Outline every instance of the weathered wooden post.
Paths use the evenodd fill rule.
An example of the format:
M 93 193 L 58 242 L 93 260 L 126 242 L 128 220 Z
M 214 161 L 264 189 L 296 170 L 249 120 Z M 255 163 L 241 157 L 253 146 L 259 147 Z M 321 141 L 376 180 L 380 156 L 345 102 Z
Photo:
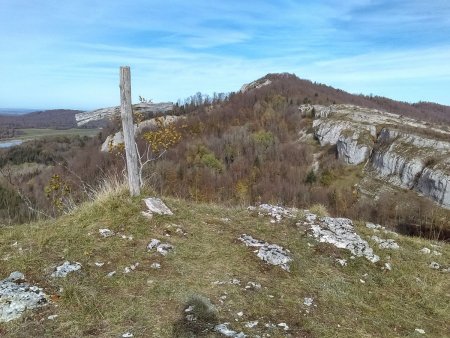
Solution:
M 136 196 L 140 194 L 140 185 L 138 171 L 138 158 L 135 140 L 131 98 L 131 85 L 130 66 L 122 66 L 120 69 L 120 86 L 121 108 L 121 118 L 122 122 L 126 157 L 127 169 L 129 188 L 131 196 Z

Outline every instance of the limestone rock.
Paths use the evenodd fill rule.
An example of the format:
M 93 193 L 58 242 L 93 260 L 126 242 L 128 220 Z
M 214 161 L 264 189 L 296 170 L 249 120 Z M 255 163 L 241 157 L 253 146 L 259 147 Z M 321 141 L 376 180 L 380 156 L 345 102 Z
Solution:
M 346 218 L 317 217 L 314 221 L 305 222 L 311 226 L 312 234 L 318 241 L 332 244 L 339 248 L 347 249 L 354 255 L 359 257 L 363 256 L 374 263 L 380 260 L 379 256 L 375 255 L 372 249 L 367 242 L 360 237 L 355 231 L 351 220 Z
M 25 310 L 32 309 L 44 306 L 48 304 L 47 295 L 43 292 L 41 288 L 23 282 L 25 278 L 23 274 L 18 271 L 11 273 L 9 277 L 0 281 L 0 322 L 7 322 L 19 318 Z
M 351 105 L 339 104 L 325 107 L 305 105 L 298 108 L 302 111 L 307 112 L 314 111 L 313 129 L 316 137 L 321 145 L 336 145 L 337 157 L 348 164 L 355 165 L 368 161 L 366 176 L 375 180 L 381 180 L 399 188 L 410 189 L 435 201 L 444 207 L 450 208 L 450 141 L 450 132 L 441 127 L 395 114 Z M 380 133 L 376 139 L 378 129 Z
M 75 117 L 78 126 L 84 125 L 90 122 L 108 119 L 110 119 L 115 116 L 120 115 L 120 107 L 115 107 L 103 108 L 91 111 L 76 114 Z M 164 112 L 167 112 L 173 109 L 173 102 L 156 103 L 152 103 L 142 102 L 141 103 L 133 105 L 133 112 L 137 112 L 145 114 Z
M 244 234 L 237 238 L 246 244 L 246 246 L 255 247 L 259 247 L 257 255 L 259 258 L 269 264 L 280 266 L 283 270 L 289 271 L 289 264 L 292 260 L 289 250 L 285 249 L 280 246 L 275 244 L 271 244 L 255 239 L 251 236 Z
M 166 256 L 169 252 L 169 251 L 173 250 L 173 246 L 171 244 L 165 243 L 160 243 L 162 242 L 156 239 L 152 239 L 150 243 L 147 245 L 147 249 L 150 251 L 154 249 L 156 249 L 156 251 L 164 256 Z
M 66 261 L 61 265 L 56 267 L 56 270 L 50 275 L 53 277 L 61 278 L 66 277 L 69 273 L 80 270 L 82 266 L 81 265 L 80 263 L 76 262 L 72 263 L 68 261 Z
M 393 250 L 399 249 L 399 246 L 394 240 L 390 239 L 383 239 L 377 236 L 372 236 L 371 239 L 377 243 L 378 243 L 380 248 L 383 249 L 395 249 Z
M 154 198 L 150 197 L 150 198 L 143 199 L 148 209 L 148 212 L 153 213 L 155 213 L 161 215 L 173 215 L 172 211 L 166 206 L 162 200 L 158 198 Z
M 244 338 L 248 336 L 246 335 L 242 332 L 239 333 L 229 328 L 230 323 L 222 323 L 224 324 L 219 324 L 214 327 L 214 330 L 219 333 L 223 335 L 223 336 L 237 338 Z

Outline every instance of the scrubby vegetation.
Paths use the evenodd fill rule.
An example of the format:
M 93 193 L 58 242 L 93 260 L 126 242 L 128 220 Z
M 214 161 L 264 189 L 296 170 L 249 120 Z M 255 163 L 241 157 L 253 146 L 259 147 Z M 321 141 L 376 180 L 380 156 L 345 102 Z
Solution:
M 377 200 L 366 198 L 360 193 L 359 184 L 363 176 L 363 168 L 346 166 L 336 160 L 336 151 L 335 147 L 319 148 L 316 141 L 304 136 L 312 132 L 312 118 L 299 112 L 298 105 L 306 102 L 319 104 L 350 103 L 416 116 L 418 107 L 423 111 L 428 105 L 413 106 L 385 99 L 351 95 L 345 92 L 299 79 L 292 74 L 267 75 L 272 83 L 259 89 L 225 95 L 220 93 L 209 97 L 199 93 L 182 102 L 178 102 L 171 114 L 185 116 L 176 123 L 177 140 L 159 159 L 148 164 L 143 174 L 145 182 L 160 194 L 204 202 L 218 202 L 230 205 L 245 205 L 263 202 L 306 208 L 314 204 L 323 204 L 332 215 L 368 220 L 394 227 L 409 224 L 421 229 L 419 233 L 447 238 L 446 232 L 449 227 L 450 212 L 412 194 L 405 198 L 399 198 L 405 191 L 386 190 Z M 70 199 L 66 203 L 71 206 L 89 197 L 89 187 L 95 186 L 98 177 L 106 177 L 110 172 L 119 173 L 123 170 L 123 161 L 119 153 L 106 154 L 99 151 L 100 146 L 107 136 L 121 128 L 116 121 L 94 138 L 57 138 L 32 144 L 27 143 L 11 149 L 0 151 L 0 165 L 3 174 L 8 166 L 16 171 L 13 182 L 1 184 L 10 192 L 19 189 L 30 202 L 46 214 L 53 215 L 68 208 L 54 208 L 54 200 L 47 198 L 44 190 L 53 175 L 58 175 L 70 188 Z M 447 116 L 442 108 L 434 106 L 437 116 L 430 111 L 423 118 L 436 120 Z M 26 171 L 26 175 L 19 175 L 21 166 L 30 166 L 31 162 L 46 166 Z M 137 141 L 143 155 L 148 141 L 156 144 L 152 138 L 159 135 L 156 130 L 147 141 Z M 13 216 L 14 221 L 28 219 L 23 216 Z M 22 214 L 26 205 L 22 201 L 22 207 L 17 209 Z M 178 132 L 182 141 L 178 143 Z

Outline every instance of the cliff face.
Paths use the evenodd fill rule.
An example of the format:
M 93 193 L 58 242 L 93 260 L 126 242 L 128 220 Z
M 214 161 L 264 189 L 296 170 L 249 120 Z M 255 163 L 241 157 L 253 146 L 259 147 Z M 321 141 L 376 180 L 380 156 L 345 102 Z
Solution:
M 397 187 L 413 190 L 430 198 L 445 207 L 450 208 L 450 141 L 450 133 L 447 129 L 397 115 L 349 105 L 335 105 L 328 107 L 314 106 L 313 114 L 315 118 L 313 125 L 315 135 L 321 145 L 331 144 L 336 145 L 338 158 L 349 164 L 355 165 L 366 162 L 366 173 Z M 311 111 L 311 106 L 303 106 L 299 109 L 304 112 Z

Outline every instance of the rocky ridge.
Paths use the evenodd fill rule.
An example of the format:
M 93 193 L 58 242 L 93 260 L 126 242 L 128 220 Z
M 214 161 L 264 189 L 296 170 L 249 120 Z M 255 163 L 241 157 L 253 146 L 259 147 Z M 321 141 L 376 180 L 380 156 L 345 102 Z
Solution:
M 355 165 L 366 163 L 366 173 L 400 188 L 410 189 L 431 199 L 443 206 L 450 209 L 450 141 L 450 131 L 446 128 L 432 125 L 399 115 L 351 105 L 333 105 L 328 107 L 316 105 L 303 105 L 298 108 L 304 114 L 310 114 L 314 116 L 313 126 L 315 136 L 321 145 L 335 145 L 338 158 L 348 164 Z
M 114 116 L 120 115 L 120 106 L 103 108 L 95 110 L 79 113 L 75 115 L 75 119 L 78 127 L 82 126 L 90 122 L 108 119 L 112 118 Z M 173 102 L 154 103 L 142 102 L 141 103 L 133 105 L 133 111 L 139 113 L 147 114 L 154 113 L 165 113 L 173 109 Z

